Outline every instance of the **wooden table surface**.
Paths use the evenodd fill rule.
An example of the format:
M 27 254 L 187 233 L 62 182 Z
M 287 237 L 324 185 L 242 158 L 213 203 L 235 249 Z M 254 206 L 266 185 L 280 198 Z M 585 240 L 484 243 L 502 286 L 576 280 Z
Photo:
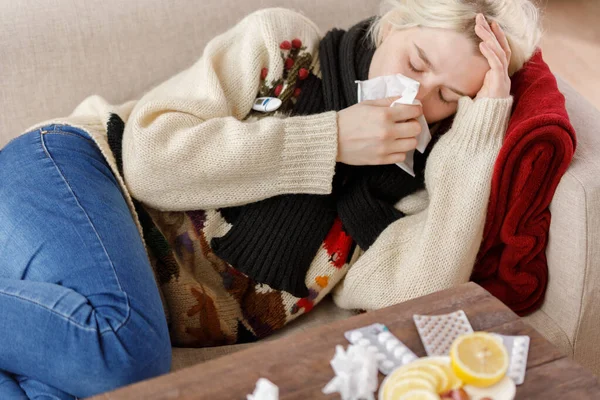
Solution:
M 395 335 L 419 356 L 426 355 L 413 321 L 413 314 L 434 315 L 464 310 L 475 332 L 481 330 L 510 335 L 529 335 L 531 339 L 525 383 L 517 387 L 517 399 L 600 399 L 600 386 L 597 379 L 588 370 L 569 359 L 498 300 L 473 282 L 452 289 L 436 293 L 384 309 L 363 314 L 254 346 L 248 349 L 166 375 L 94 397 L 98 400 L 148 399 L 153 400 L 182 399 L 246 399 L 246 395 L 252 393 L 259 378 L 264 376 L 280 387 L 280 399 L 340 399 L 339 394 L 325 395 L 320 391 L 334 375 L 329 363 L 334 354 L 336 345 L 349 345 L 343 335 L 345 331 L 378 322 L 387 325 L 391 332 Z

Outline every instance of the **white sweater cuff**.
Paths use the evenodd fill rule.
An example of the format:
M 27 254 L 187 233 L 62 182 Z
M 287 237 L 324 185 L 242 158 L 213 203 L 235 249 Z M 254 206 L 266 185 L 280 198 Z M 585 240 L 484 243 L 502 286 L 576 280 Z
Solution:
M 286 117 L 284 147 L 282 158 L 281 177 L 279 183 L 282 193 L 298 193 L 327 194 L 331 193 L 337 155 L 337 135 L 338 131 L 337 122 L 337 113 L 333 111 L 309 116 Z
M 513 100 L 512 96 L 504 99 L 485 98 L 474 100 L 465 96 L 460 99 L 458 109 L 454 119 L 453 132 L 454 134 L 453 139 L 455 145 L 462 146 L 471 151 L 475 151 L 492 146 L 496 148 L 500 147 L 504 138 L 510 117 Z

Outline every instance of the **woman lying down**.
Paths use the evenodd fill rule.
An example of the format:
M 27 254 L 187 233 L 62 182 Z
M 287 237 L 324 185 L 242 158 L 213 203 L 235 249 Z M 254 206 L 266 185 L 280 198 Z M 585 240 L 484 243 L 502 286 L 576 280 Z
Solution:
M 86 99 L 69 118 L 40 123 L 8 144 L 0 153 L 1 230 L 0 309 L 6 323 L 0 324 L 0 398 L 51 396 L 62 399 L 89 396 L 170 371 L 171 346 L 213 346 L 253 341 L 268 335 L 315 307 L 329 293 L 341 308 L 372 310 L 468 282 L 482 236 L 493 166 L 503 140 L 512 105 L 509 78 L 531 57 L 539 37 L 536 7 L 527 0 L 400 0 L 393 2 L 379 17 L 365 19 L 347 31 L 333 30 L 321 35 L 315 24 L 297 12 L 273 8 L 252 13 L 228 31 L 212 40 L 194 65 L 148 92 L 138 101 L 112 107 L 97 96 Z M 358 102 L 357 81 L 377 82 L 399 81 L 419 85 L 412 104 L 398 104 L 399 95 Z M 433 136 L 426 149 L 416 150 L 428 130 Z

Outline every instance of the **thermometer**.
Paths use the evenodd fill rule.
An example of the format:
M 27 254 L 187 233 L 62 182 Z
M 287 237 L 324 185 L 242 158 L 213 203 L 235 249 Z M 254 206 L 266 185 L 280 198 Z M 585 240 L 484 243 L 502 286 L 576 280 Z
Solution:
M 278 109 L 282 105 L 282 101 L 280 99 L 272 97 L 258 97 L 255 101 L 251 109 L 261 112 L 272 112 Z

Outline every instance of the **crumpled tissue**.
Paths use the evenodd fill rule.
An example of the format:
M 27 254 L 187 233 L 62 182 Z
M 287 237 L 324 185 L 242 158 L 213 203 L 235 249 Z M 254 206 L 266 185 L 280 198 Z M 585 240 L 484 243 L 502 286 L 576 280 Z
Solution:
M 374 393 L 377 389 L 378 385 L 378 368 L 375 353 L 362 346 L 354 345 L 349 345 L 346 352 L 340 344 L 336 348 L 336 353 L 330 364 L 335 373 L 335 377 L 322 389 L 323 394 L 340 393 L 342 400 L 356 400 L 360 399 L 375 400 Z
M 412 105 L 417 104 L 421 104 L 416 98 L 418 93 L 420 84 L 419 82 L 400 74 L 379 77 L 364 81 L 355 81 L 358 85 L 358 101 L 371 100 L 376 100 L 388 97 L 399 96 L 402 97 L 391 104 L 392 107 L 397 104 L 407 104 Z M 422 128 L 421 132 L 417 137 L 418 143 L 416 148 L 420 153 L 424 152 L 431 139 L 431 134 L 424 116 L 422 116 L 417 119 Z M 414 177 L 414 150 L 406 153 L 406 160 L 402 163 L 396 164 L 402 169 Z
M 265 378 L 259 378 L 256 384 L 255 391 L 251 394 L 247 395 L 247 400 L 279 400 L 279 388 L 272 382 Z

